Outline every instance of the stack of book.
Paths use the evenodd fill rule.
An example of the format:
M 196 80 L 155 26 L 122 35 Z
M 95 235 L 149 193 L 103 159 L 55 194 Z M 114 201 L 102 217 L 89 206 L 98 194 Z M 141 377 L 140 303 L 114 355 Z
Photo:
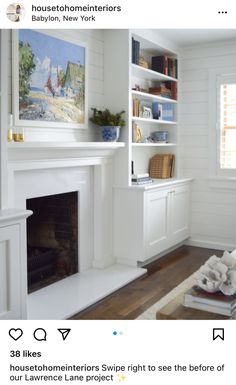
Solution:
M 132 39 L 132 63 L 138 65 L 139 65 L 140 55 L 140 42 L 136 40 L 133 37 Z
M 190 290 L 185 293 L 183 303 L 184 306 L 205 311 L 213 313 L 221 314 L 222 315 L 229 316 L 232 318 L 236 318 L 236 295 L 227 296 L 220 292 L 210 293 L 206 292 L 197 286 L 193 286 Z
M 165 179 L 173 177 L 174 171 L 174 154 L 157 154 L 151 158 L 149 162 L 149 173 L 151 178 L 158 179 Z
M 178 70 L 177 65 L 178 67 L 177 59 L 173 58 L 168 58 L 168 75 L 172 77 L 177 79 L 178 75 Z
M 177 63 L 177 59 L 168 57 L 169 56 L 163 55 L 165 56 L 158 56 L 152 57 L 152 70 L 177 79 L 178 73 Z
M 149 184 L 153 182 L 154 181 L 150 178 L 149 173 L 141 173 L 139 174 L 133 174 L 132 177 L 132 184 L 137 185 L 142 185 Z
M 172 96 L 172 92 L 171 89 L 167 88 L 165 83 L 160 83 L 160 85 L 156 87 L 150 87 L 149 89 L 149 93 L 155 95 L 164 97 L 169 98 L 173 97 Z
M 166 81 L 165 84 L 166 88 L 168 88 L 171 92 L 171 99 L 177 100 L 177 82 L 171 81 Z

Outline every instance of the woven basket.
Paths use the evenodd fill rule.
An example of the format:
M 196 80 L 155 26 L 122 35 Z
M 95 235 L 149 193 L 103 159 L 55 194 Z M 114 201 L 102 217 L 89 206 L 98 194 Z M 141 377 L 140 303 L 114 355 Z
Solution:
M 171 178 L 173 175 L 174 159 L 174 155 L 172 154 L 157 154 L 151 158 L 149 162 L 149 173 L 151 178 L 156 179 L 164 179 Z

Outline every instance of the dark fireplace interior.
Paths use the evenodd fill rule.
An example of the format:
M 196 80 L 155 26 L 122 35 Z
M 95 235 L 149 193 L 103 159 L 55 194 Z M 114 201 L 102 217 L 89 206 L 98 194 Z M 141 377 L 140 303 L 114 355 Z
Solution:
M 28 292 L 31 293 L 42 288 L 78 272 L 78 192 L 66 193 L 30 199 L 27 200 L 27 209 L 32 210 L 34 214 L 27 219 L 27 262 L 28 284 Z

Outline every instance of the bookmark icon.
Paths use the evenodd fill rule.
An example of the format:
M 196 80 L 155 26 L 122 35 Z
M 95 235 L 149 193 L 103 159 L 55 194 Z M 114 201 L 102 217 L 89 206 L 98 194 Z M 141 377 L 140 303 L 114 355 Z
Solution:
M 224 328 L 213 328 L 213 340 L 216 340 L 218 338 L 224 341 Z
M 66 340 L 66 339 L 69 334 L 71 330 L 72 329 L 67 328 L 69 329 L 56 329 L 61 333 L 63 341 Z

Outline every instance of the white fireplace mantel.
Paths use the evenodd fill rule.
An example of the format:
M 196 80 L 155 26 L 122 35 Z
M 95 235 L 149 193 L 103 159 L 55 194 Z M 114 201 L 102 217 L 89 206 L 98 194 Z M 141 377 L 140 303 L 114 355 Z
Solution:
M 58 142 L 46 142 L 42 141 L 40 142 L 9 142 L 8 144 L 8 148 L 14 149 L 25 148 L 34 148 L 32 149 L 47 148 L 67 149 L 71 148 L 80 149 L 98 149 L 96 150 L 103 149 L 114 149 L 114 150 L 118 148 L 124 147 L 125 143 L 123 142 Z
M 45 142 L 12 142 L 8 143 L 8 160 L 11 162 L 23 160 L 46 159 L 62 159 L 79 158 L 77 159 L 86 158 L 95 158 L 99 159 L 109 157 L 114 155 L 115 151 L 121 149 L 119 148 L 124 148 L 125 144 L 124 142 Z
M 113 160 L 115 152 L 126 145 L 121 142 L 30 142 L 14 143 L 8 144 L 8 203 L 9 207 L 25 208 L 26 199 L 38 196 L 49 195 L 69 191 L 73 185 L 73 190 L 78 188 L 74 186 L 80 185 L 82 189 L 91 184 L 91 192 L 87 191 L 86 195 L 94 196 L 89 204 L 93 206 L 94 235 L 95 246 L 93 266 L 102 268 L 114 262 L 112 255 L 112 246 L 109 242 L 101 241 L 101 238 L 105 239 L 105 234 L 109 234 L 111 240 L 111 221 L 110 214 L 112 211 L 112 189 L 114 181 L 113 176 Z M 66 191 L 62 191 L 65 187 Z
M 17 250 L 22 250 L 17 259 L 21 270 L 12 265 L 11 277 L 19 271 L 18 277 L 18 288 L 13 292 L 18 294 L 20 286 L 21 296 L 17 295 L 11 313 L 5 313 L 6 301 L 0 304 L 0 311 L 2 308 L 2 318 L 10 317 L 14 318 L 43 319 L 67 318 L 144 274 L 145 269 L 117 264 L 113 251 L 113 219 L 112 215 L 113 207 L 114 164 L 117 152 L 121 151 L 125 144 L 121 142 L 24 142 L 22 143 L 8 143 L 8 207 L 15 207 L 25 214 L 25 218 L 32 213 L 25 211 L 27 199 L 73 191 L 78 191 L 79 195 L 79 262 L 79 273 L 65 279 L 27 296 L 26 239 L 25 219 L 22 220 L 20 228 L 12 222 L 12 227 L 1 230 L 4 242 L 1 252 L 6 254 L 5 260 L 9 259 L 8 255 L 7 242 L 11 242 L 12 259 Z M 4 281 L 4 288 L 8 283 Z M 58 294 L 63 293 L 63 298 Z M 4 266 L 6 270 L 6 262 Z

